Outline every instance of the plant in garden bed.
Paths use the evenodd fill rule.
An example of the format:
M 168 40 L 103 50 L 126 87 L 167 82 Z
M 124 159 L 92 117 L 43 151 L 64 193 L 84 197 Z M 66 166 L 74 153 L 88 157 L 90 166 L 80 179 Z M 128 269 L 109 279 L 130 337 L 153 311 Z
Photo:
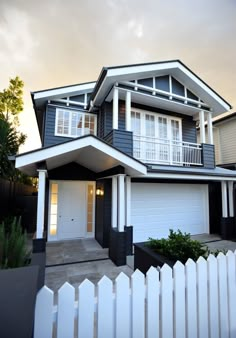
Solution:
M 27 249 L 26 240 L 27 242 L 26 233 L 22 232 L 21 224 L 21 219 L 13 218 L 11 222 L 5 222 L 3 221 L 0 225 L 0 269 L 4 269 L 20 267 L 30 264 L 30 253 Z
M 192 240 L 189 233 L 182 233 L 179 229 L 176 233 L 174 230 L 170 229 L 169 235 L 167 239 L 161 238 L 163 239 L 157 239 L 149 238 L 148 243 L 144 244 L 155 252 L 173 261 L 179 261 L 184 264 L 190 258 L 195 261 L 201 256 L 207 258 L 211 254 L 217 255 L 220 251 L 218 250 L 214 252 L 209 250 L 205 245 L 200 242 L 196 240 Z

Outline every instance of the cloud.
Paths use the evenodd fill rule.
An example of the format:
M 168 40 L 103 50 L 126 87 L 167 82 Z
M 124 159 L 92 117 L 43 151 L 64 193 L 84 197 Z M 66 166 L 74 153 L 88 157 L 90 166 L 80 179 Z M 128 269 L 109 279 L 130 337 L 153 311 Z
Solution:
M 236 22 L 235 17 L 236 1 L 232 0 L 177 0 L 85 0 L 43 0 L 39 1 L 27 0 L 0 0 L 0 63 L 1 67 L 0 90 L 6 86 L 9 76 L 20 75 L 25 83 L 27 116 L 34 116 L 30 99 L 29 91 L 93 80 L 97 78 L 103 66 L 156 61 L 179 58 L 228 101 L 236 107 L 236 85 L 234 77 L 236 70 L 236 47 L 234 43 L 236 34 Z M 35 125 L 33 136 L 29 138 L 28 144 L 33 145 L 32 140 L 35 134 Z M 33 126 L 24 123 L 30 134 Z

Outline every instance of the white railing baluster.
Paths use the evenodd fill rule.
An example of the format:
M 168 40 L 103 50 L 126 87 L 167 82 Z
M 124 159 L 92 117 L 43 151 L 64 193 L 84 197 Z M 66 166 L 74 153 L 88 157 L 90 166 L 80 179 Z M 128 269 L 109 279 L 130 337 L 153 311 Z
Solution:
M 188 166 L 193 165 L 198 166 L 202 165 L 201 159 L 201 155 L 202 149 L 200 144 L 195 143 L 191 143 L 180 141 L 175 141 L 147 136 L 142 136 L 134 135 L 133 141 L 134 145 L 134 152 L 133 150 L 134 157 L 146 163 L 159 164 L 180 165 L 184 165 Z

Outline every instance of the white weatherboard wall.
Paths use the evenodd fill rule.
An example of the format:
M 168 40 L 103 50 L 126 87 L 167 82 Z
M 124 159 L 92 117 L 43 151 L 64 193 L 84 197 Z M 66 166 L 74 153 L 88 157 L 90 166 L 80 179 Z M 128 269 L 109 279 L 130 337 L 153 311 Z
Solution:
M 167 237 L 169 233 L 169 229 L 179 230 L 193 234 L 209 233 L 208 185 L 194 184 L 138 183 L 132 183 L 131 192 L 131 223 L 133 226 L 133 242 L 140 242 L 145 241 L 150 237 L 158 238 Z

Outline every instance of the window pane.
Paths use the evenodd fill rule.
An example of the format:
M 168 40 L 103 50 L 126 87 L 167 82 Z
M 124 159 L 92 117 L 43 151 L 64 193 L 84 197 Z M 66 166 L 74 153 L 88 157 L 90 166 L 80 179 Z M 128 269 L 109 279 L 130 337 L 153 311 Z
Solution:
M 58 184 L 56 183 L 52 183 L 51 188 L 51 192 L 54 193 L 58 193 Z
M 51 194 L 51 204 L 57 204 L 57 194 Z

